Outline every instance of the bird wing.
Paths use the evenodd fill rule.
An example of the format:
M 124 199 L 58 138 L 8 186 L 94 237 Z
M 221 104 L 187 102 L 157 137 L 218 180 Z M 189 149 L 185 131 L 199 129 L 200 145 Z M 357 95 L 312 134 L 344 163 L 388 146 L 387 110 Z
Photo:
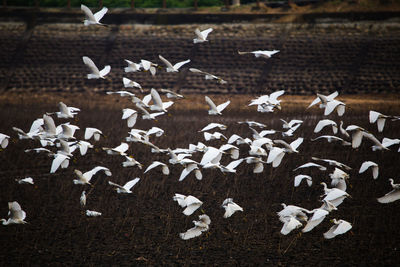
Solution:
M 333 101 L 329 101 L 326 105 L 324 113 L 325 116 L 329 115 L 338 105 L 342 104 L 342 102 L 335 100 L 331 100 Z
M 348 222 L 343 220 L 339 220 L 341 221 L 333 232 L 333 234 L 337 235 L 346 233 L 348 231 L 352 228 L 352 225 Z
M 302 226 L 302 225 L 298 220 L 291 216 L 289 217 L 291 218 L 286 219 L 284 224 L 280 232 L 282 233 L 280 234 L 286 235 L 290 233 L 293 230 Z
M 320 120 L 317 124 L 314 130 L 314 133 L 318 133 L 319 132 L 325 127 L 329 125 L 335 125 L 337 124 L 333 121 L 328 119 L 323 119 L 325 120 Z
M 160 60 L 164 61 L 162 62 L 168 67 L 166 68 L 173 69 L 174 69 L 174 67 L 170 62 L 160 55 L 159 56 Z
M 173 69 L 177 70 L 183 66 L 183 65 L 188 63 L 192 60 L 189 59 L 181 62 L 176 63 L 173 67 Z
M 52 162 L 50 173 L 55 173 L 56 171 L 60 166 L 64 160 L 68 160 L 69 158 L 68 156 L 61 154 L 56 154 L 54 160 Z
M 158 161 L 154 161 L 153 163 L 148 166 L 144 172 L 145 173 L 156 167 L 160 165 L 166 165 L 163 163 Z
M 307 179 L 307 178 L 311 179 L 311 177 L 307 175 L 303 175 L 301 174 L 296 176 L 295 175 L 294 182 L 294 186 L 297 187 L 298 187 L 303 179 Z
M 190 204 L 189 203 L 185 209 L 184 208 L 183 215 L 184 213 L 187 217 L 188 216 L 194 213 L 194 211 L 196 211 L 202 204 L 202 202 L 198 203 L 197 201 L 196 203 Z
M 64 114 L 68 114 L 69 112 L 68 107 L 63 102 L 59 102 L 58 107 L 59 107 L 59 111 Z
M 377 198 L 377 201 L 381 203 L 390 203 L 396 201 L 400 199 L 400 190 L 398 190 L 394 189 L 383 196 L 384 197 Z
M 196 226 L 194 227 L 189 229 L 184 233 L 180 233 L 180 235 L 181 239 L 186 240 L 199 236 L 202 234 L 202 229 Z
M 120 185 L 110 181 L 108 181 L 108 184 L 114 186 L 115 186 L 117 187 L 122 189 L 125 188 Z
M 57 131 L 56 128 L 53 118 L 45 114 L 44 113 L 43 118 L 44 124 L 43 124 L 45 132 L 47 132 L 49 134 L 55 135 Z
M 94 17 L 96 22 L 99 22 L 106 13 L 108 10 L 108 8 L 104 7 L 99 11 L 97 12 L 93 15 Z
M 153 101 L 156 105 L 157 106 L 162 109 L 163 109 L 163 103 L 159 94 L 153 87 L 151 90 L 151 97 Z
M 126 143 L 121 143 L 120 145 L 112 149 L 113 150 L 121 154 L 126 152 L 129 148 L 129 145 Z
M 94 74 L 100 75 L 100 71 L 99 70 L 95 64 L 89 57 L 85 56 L 82 57 L 82 58 L 85 65 L 89 67 L 89 68 L 92 72 Z
M 92 175 L 94 175 L 99 171 L 104 171 L 107 176 L 111 176 L 112 175 L 109 169 L 105 167 L 99 166 L 98 166 L 94 168 L 90 171 L 88 171 L 92 173 Z M 84 176 L 86 174 L 85 172 Z
M 190 164 L 186 166 L 181 173 L 179 180 L 180 181 L 184 180 L 188 174 L 194 170 L 194 169 L 198 169 L 197 164 Z
M 375 123 L 382 114 L 378 112 L 374 111 L 370 111 L 369 114 L 369 119 L 370 123 Z
M 229 99 L 228 101 L 221 104 L 216 107 L 216 108 L 218 112 L 222 112 L 222 110 L 224 110 L 230 103 Z
M 136 184 L 140 181 L 140 178 L 136 178 L 134 179 L 129 181 L 122 187 L 128 191 Z
M 91 10 L 86 6 L 82 4 L 81 5 L 81 9 L 85 14 L 85 15 L 88 19 L 92 21 L 96 21 L 96 19 L 93 14 Z
M 209 32 L 210 34 L 213 30 L 214 29 L 211 28 L 201 31 L 202 39 L 206 40 L 208 35 L 209 35 Z
M 128 118 L 132 115 L 136 113 L 137 113 L 137 111 L 129 108 L 126 108 L 121 111 L 123 112 L 122 119 L 126 119 Z
M 279 90 L 281 91 L 277 91 L 270 94 L 269 97 L 270 102 L 276 102 L 278 97 L 284 94 L 285 91 L 283 90 Z
M 379 118 L 377 121 L 378 131 L 381 132 L 382 132 L 385 124 L 386 118 Z
M 305 138 L 300 137 L 298 138 L 294 141 L 290 143 L 290 145 L 293 150 L 297 150 L 297 149 L 302 143 L 304 139 Z
M 99 76 L 103 77 L 109 73 L 111 69 L 111 66 L 110 65 L 106 65 L 99 73 Z
M 331 239 L 335 237 L 337 235 L 333 233 L 335 232 L 334 231 L 337 229 L 338 225 L 333 225 L 328 231 L 323 234 L 324 238 L 327 239 Z
M 377 164 L 371 161 L 366 161 L 364 162 L 363 162 L 360 168 L 359 173 L 363 173 L 364 172 L 369 168 L 373 166 L 377 166 Z
M 211 110 L 215 111 L 216 112 L 218 111 L 217 107 L 211 99 L 207 96 L 205 96 L 205 100 L 208 105 L 210 106 Z
M 219 149 L 212 147 L 208 147 L 208 150 L 204 154 L 200 163 L 200 165 L 204 165 L 212 161 L 220 155 L 222 155 L 222 153 Z
M 242 163 L 244 159 L 239 159 L 234 161 L 233 161 L 229 163 L 226 167 L 226 168 L 230 169 L 234 169 Z
M 283 149 L 278 147 L 274 147 L 270 152 L 267 159 L 267 163 L 271 163 L 272 162 L 282 153 L 284 153 L 284 150 Z
M 243 211 L 243 208 L 236 204 L 237 203 L 232 202 L 230 203 L 228 203 L 225 207 L 225 213 L 223 217 L 226 218 L 230 217 L 232 215 L 237 211 Z

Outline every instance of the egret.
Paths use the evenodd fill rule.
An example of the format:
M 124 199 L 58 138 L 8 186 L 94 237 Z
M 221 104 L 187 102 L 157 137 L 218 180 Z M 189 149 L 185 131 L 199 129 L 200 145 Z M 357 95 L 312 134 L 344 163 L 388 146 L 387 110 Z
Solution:
M 100 166 L 98 166 L 94 168 L 93 169 L 82 174 L 82 173 L 80 170 L 76 169 L 74 171 L 75 173 L 78 177 L 78 179 L 74 179 L 73 182 L 75 184 L 80 184 L 82 185 L 87 184 L 91 185 L 90 181 L 95 174 L 100 171 L 104 171 L 104 172 L 107 176 L 111 176 L 112 174 L 110 170 L 108 168 Z
M 90 69 L 92 73 L 88 74 L 87 77 L 89 79 L 100 79 L 98 78 L 106 79 L 105 76 L 110 72 L 111 68 L 111 66 L 109 65 L 107 65 L 100 71 L 93 61 L 89 58 L 90 57 L 85 56 L 83 57 L 82 57 L 84 64 Z
M 84 25 L 87 26 L 91 25 L 95 25 L 108 26 L 99 22 L 107 12 L 108 10 L 108 8 L 104 7 L 99 11 L 94 14 L 92 12 L 88 7 L 82 4 L 81 5 L 81 10 L 85 13 L 86 17 L 86 18 L 84 21 Z
M 196 43 L 200 43 L 208 41 L 207 39 L 208 35 L 214 30 L 211 28 L 209 28 L 205 30 L 201 31 L 197 28 L 196 27 L 195 33 L 197 37 L 198 38 L 193 39 L 193 41 L 196 45 Z
M 383 197 L 377 198 L 377 201 L 381 203 L 390 203 L 396 201 L 400 199 L 400 184 L 394 184 L 394 180 L 393 179 L 389 179 L 391 185 L 393 190 L 384 195 Z
M 181 67 L 186 64 L 190 62 L 190 59 L 180 62 L 179 62 L 174 65 L 173 66 L 170 62 L 160 55 L 159 56 L 159 57 L 163 62 L 166 66 L 166 71 L 169 72 L 178 72 Z
M 229 100 L 217 106 L 214 103 L 208 96 L 205 96 L 205 100 L 208 105 L 209 105 L 210 109 L 208 110 L 208 114 L 211 115 L 222 115 L 222 113 L 221 113 L 230 103 L 230 101 Z
M 186 216 L 188 216 L 195 212 L 195 211 L 204 203 L 195 197 L 190 195 L 186 196 L 181 194 L 177 194 L 177 192 L 173 198 L 173 200 L 178 202 L 179 205 L 183 208 L 185 208 L 183 212 Z
M 270 50 L 272 51 L 264 50 L 258 50 L 256 51 L 246 52 L 242 52 L 238 51 L 239 56 L 240 55 L 249 54 L 254 54 L 255 57 L 269 58 L 273 55 L 281 51 L 277 50 Z
M 374 180 L 375 179 L 377 179 L 379 175 L 379 165 L 374 162 L 370 161 L 367 161 L 363 162 L 359 170 L 359 173 L 361 173 L 365 172 L 368 168 L 372 168 L 372 172 Z
M 333 222 L 335 225 L 331 227 L 328 231 L 323 234 L 325 239 L 331 239 L 338 235 L 343 234 L 350 230 L 352 227 L 352 225 L 348 222 L 344 220 L 339 220 L 333 219 Z
M 124 185 L 122 186 L 118 184 L 114 183 L 110 181 L 108 181 L 109 185 L 115 186 L 116 188 L 117 193 L 132 193 L 131 188 L 137 184 L 140 180 L 140 178 L 136 178 L 134 179 L 129 181 Z
M 22 210 L 21 206 L 20 205 L 17 201 L 12 201 L 14 202 L 8 202 L 8 206 L 9 210 L 8 214 L 9 216 L 8 220 L 2 219 L 0 221 L 1 221 L 3 225 L 16 224 L 26 224 L 27 222 L 23 220 L 26 218 L 26 212 Z
M 184 240 L 190 239 L 201 235 L 202 233 L 203 232 L 208 231 L 211 221 L 208 215 L 204 214 L 203 215 L 199 215 L 199 221 L 193 221 L 193 222 L 195 226 L 194 227 L 189 229 L 184 233 L 180 233 L 179 236 Z
M 232 198 L 228 198 L 224 200 L 221 207 L 225 209 L 225 212 L 223 216 L 224 218 L 228 218 L 233 215 L 236 211 L 242 211 L 243 213 L 243 208 L 239 206 L 239 205 L 234 202 Z

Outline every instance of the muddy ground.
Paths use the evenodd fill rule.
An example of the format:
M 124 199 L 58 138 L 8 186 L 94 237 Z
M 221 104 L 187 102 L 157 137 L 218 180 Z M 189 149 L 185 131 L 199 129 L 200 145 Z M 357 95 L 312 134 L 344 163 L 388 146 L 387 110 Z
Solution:
M 324 141 L 309 141 L 315 136 L 313 129 L 324 112 L 316 107 L 306 110 L 313 97 L 284 97 L 281 111 L 262 114 L 247 106 L 252 96 L 211 96 L 219 103 L 228 98 L 232 98 L 232 104 L 219 117 L 209 116 L 202 96 L 187 95 L 186 99 L 174 104 L 168 115 L 161 116 L 157 121 L 138 120 L 135 128 L 148 129 L 155 125 L 165 130 L 164 136 L 151 138 L 152 142 L 162 148 L 187 147 L 189 143 L 205 142 L 203 136 L 198 131 L 210 122 L 224 123 L 229 127 L 224 133 L 228 138 L 234 133 L 251 138 L 249 128 L 236 122 L 248 119 L 266 123 L 268 129 L 281 130 L 280 118 L 305 120 L 294 136 L 285 138 L 289 142 L 300 136 L 306 138 L 299 148 L 300 153 L 286 155 L 278 169 L 266 164 L 263 173 L 253 175 L 252 167 L 244 163 L 238 167 L 236 174 L 223 174 L 217 170 L 202 170 L 203 178 L 200 182 L 190 175 L 182 183 L 178 180 L 182 167 L 173 165 L 169 176 L 165 176 L 157 169 L 145 174 L 139 168 L 121 168 L 122 157 L 106 155 L 100 148 L 118 146 L 129 130 L 125 121 L 121 120 L 122 108 L 135 107 L 129 100 L 118 97 L 87 93 L 83 94 L 3 94 L 0 98 L 0 132 L 12 136 L 8 147 L 0 152 L 0 218 L 7 217 L 7 201 L 18 201 L 27 214 L 26 225 L 0 226 L 0 265 L 180 265 L 209 265 L 332 266 L 394 266 L 399 262 L 399 202 L 383 205 L 375 200 L 391 190 L 388 177 L 400 183 L 397 147 L 385 152 L 371 150 L 372 143 L 364 140 L 360 148 L 355 149 Z M 47 112 L 56 111 L 59 100 L 81 109 L 77 119 L 69 120 L 81 128 L 75 136 L 82 140 L 85 127 L 95 127 L 103 130 L 105 135 L 84 157 L 75 152 L 69 167 L 50 175 L 51 158 L 44 155 L 24 153 L 25 149 L 40 146 L 36 140 L 18 140 L 12 126 L 28 130 L 32 121 Z M 325 172 L 314 169 L 292 172 L 294 168 L 311 160 L 311 156 L 334 159 L 351 166 L 348 192 L 351 196 L 319 226 L 309 233 L 301 234 L 299 229 L 286 236 L 280 234 L 281 225 L 276 214 L 281 208 L 280 202 L 312 209 L 320 206 L 319 197 L 323 192 L 320 182 L 328 182 L 332 167 Z M 378 97 L 374 96 L 340 97 L 349 106 L 343 118 L 334 114 L 327 117 L 337 122 L 343 120 L 345 125 L 356 124 L 374 133 L 380 141 L 383 137 L 399 138 L 400 122 L 388 121 L 383 133 L 378 133 L 376 127 L 368 122 L 368 110 L 373 109 L 389 115 L 400 115 L 398 95 Z M 199 237 L 184 242 L 178 235 L 193 226 L 192 222 L 203 212 L 211 217 L 210 230 Z M 131 142 L 128 152 L 146 167 L 154 160 L 168 162 L 168 155 L 150 153 L 149 147 Z M 171 199 L 175 193 L 191 194 L 204 202 L 203 207 L 188 217 L 182 214 L 182 209 Z M 92 180 L 94 187 L 73 184 L 74 169 L 85 171 L 99 165 L 108 167 L 114 175 L 97 174 Z M 332 240 L 325 240 L 322 234 L 330 228 L 332 218 L 348 220 L 353 226 L 351 231 Z M 122 183 L 139 176 L 141 180 L 134 188 L 132 194 L 120 195 L 108 185 L 108 181 Z M 227 219 L 223 218 L 222 200 L 231 196 L 244 210 Z M 361 163 L 367 160 L 378 162 L 380 169 L 379 179 L 374 180 L 370 172 L 357 174 Z M 312 175 L 313 186 L 302 184 L 297 188 L 293 188 L 293 177 L 300 173 Z M 35 185 L 19 185 L 14 179 L 33 176 Z M 82 190 L 88 191 L 87 206 L 82 209 L 78 203 Z M 102 217 L 90 218 L 83 215 L 86 209 L 102 212 Z M 240 145 L 240 157 L 247 156 L 248 147 Z M 219 147 L 224 141 L 210 141 L 208 145 Z M 225 155 L 221 161 L 225 164 L 232 161 Z M 56 124 L 68 121 L 55 118 Z M 321 134 L 331 134 L 331 130 L 325 129 Z M 283 139 L 279 133 L 271 139 Z M 202 155 L 197 154 L 192 157 L 198 161 Z

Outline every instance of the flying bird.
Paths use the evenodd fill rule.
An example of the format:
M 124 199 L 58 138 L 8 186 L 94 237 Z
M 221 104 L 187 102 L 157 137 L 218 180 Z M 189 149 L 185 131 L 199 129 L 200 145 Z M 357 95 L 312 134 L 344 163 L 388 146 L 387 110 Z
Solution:
M 214 103 L 208 96 L 205 96 L 205 100 L 208 105 L 209 105 L 210 109 L 208 110 L 208 114 L 211 115 L 222 115 L 222 113 L 221 113 L 230 103 L 230 101 L 229 100 L 217 106 Z
M 396 201 L 400 199 L 400 184 L 394 184 L 394 180 L 393 179 L 389 179 L 391 185 L 393 190 L 384 195 L 383 197 L 377 198 L 377 201 L 381 203 L 390 203 Z
M 183 208 L 185 208 L 183 212 L 186 216 L 188 216 L 194 213 L 194 212 L 204 203 L 195 197 L 190 195 L 186 196 L 181 194 L 177 194 L 177 192 L 173 198 L 174 201 L 177 201 L 179 205 Z
M 129 181 L 124 185 L 122 186 L 113 182 L 109 181 L 108 180 L 109 185 L 115 186 L 116 188 L 117 193 L 132 193 L 131 188 L 137 184 L 140 180 L 140 178 L 136 178 L 134 179 Z
M 200 43 L 208 41 L 207 39 L 208 35 L 214 30 L 211 28 L 209 28 L 205 30 L 201 31 L 197 28 L 196 27 L 195 33 L 197 37 L 198 38 L 193 39 L 193 41 L 196 45 L 196 43 Z
M 195 226 L 194 227 L 189 229 L 185 232 L 184 233 L 180 233 L 179 236 L 184 240 L 190 239 L 201 235 L 203 232 L 208 231 L 211 221 L 208 215 L 204 214 L 203 215 L 199 215 L 199 221 L 193 221 L 193 222 Z
M 159 56 L 159 57 L 163 62 L 166 66 L 166 71 L 169 72 L 179 72 L 179 69 L 184 65 L 190 62 L 191 61 L 190 59 L 180 62 L 179 62 L 174 65 L 173 66 L 170 62 L 160 55 Z
M 243 208 L 239 206 L 239 205 L 234 202 L 232 198 L 228 198 L 224 200 L 221 207 L 225 209 L 225 212 L 223 216 L 224 218 L 228 218 L 233 215 L 236 211 L 242 211 L 243 213 Z
M 339 220 L 333 219 L 333 221 L 334 225 L 326 232 L 323 235 L 325 239 L 331 239 L 337 236 L 338 235 L 343 234 L 350 230 L 352 227 L 352 225 L 348 222 L 344 220 Z
M 83 56 L 82 58 L 85 65 L 90 69 L 92 73 L 88 74 L 87 77 L 89 79 L 100 79 L 98 78 L 106 79 L 105 76 L 110 72 L 111 68 L 111 66 L 109 65 L 107 65 L 100 71 L 93 61 L 88 57 L 87 56 Z
M 238 51 L 239 56 L 240 55 L 249 54 L 254 54 L 255 57 L 269 58 L 273 55 L 281 51 L 277 50 L 270 50 L 272 51 L 264 50 L 256 50 L 258 51 L 244 52 Z
M 94 14 L 92 12 L 88 7 L 82 4 L 81 5 L 81 9 L 85 14 L 86 18 L 84 21 L 84 25 L 87 26 L 91 25 L 95 25 L 108 26 L 99 22 L 107 12 L 109 8 L 103 7 L 101 10 Z
M 7 220 L 3 219 L 0 220 L 1 221 L 3 225 L 18 224 L 26 224 L 27 222 L 23 220 L 26 218 L 26 212 L 22 210 L 21 206 L 20 205 L 17 201 L 12 201 L 14 202 L 8 202 L 8 206 L 9 210 L 8 214 L 9 218 Z

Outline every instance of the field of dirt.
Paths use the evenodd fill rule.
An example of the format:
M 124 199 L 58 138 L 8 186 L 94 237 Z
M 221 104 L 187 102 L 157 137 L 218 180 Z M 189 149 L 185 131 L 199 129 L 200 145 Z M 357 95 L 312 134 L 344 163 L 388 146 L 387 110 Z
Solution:
M 310 95 L 318 92 L 327 94 L 336 90 L 343 94 L 372 93 L 398 93 L 400 86 L 400 24 L 393 21 L 383 23 L 365 22 L 351 23 L 287 24 L 254 24 L 162 25 L 113 24 L 108 27 L 85 27 L 80 24 L 58 24 L 28 25 L 24 23 L 0 23 L 0 90 L 19 92 L 86 92 L 116 90 L 122 89 L 122 76 L 136 81 L 144 88 L 167 88 L 179 90 L 183 93 L 212 93 L 253 94 L 285 90 L 287 94 L 295 94 Z M 136 62 L 144 59 L 163 65 L 157 55 L 161 55 L 173 63 L 189 59 L 190 63 L 183 66 L 177 76 L 160 69 L 153 78 L 148 72 L 126 73 L 122 70 L 127 66 L 124 59 Z M 106 80 L 96 81 L 85 79 L 88 70 L 82 61 L 82 56 L 89 56 L 99 68 L 110 64 L 111 71 Z M 196 27 L 203 29 L 210 27 L 214 29 L 206 43 L 194 45 L 193 40 Z M 213 82 L 206 82 L 203 75 L 189 72 L 188 68 L 196 68 L 216 75 L 229 82 L 223 85 Z M 281 50 L 270 59 L 256 58 L 251 55 L 239 55 L 237 51 L 251 51 L 260 50 Z
M 153 121 L 138 119 L 135 128 L 146 130 L 156 125 L 166 131 L 162 137 L 151 136 L 150 141 L 161 148 L 187 148 L 190 143 L 203 142 L 216 148 L 227 142 L 219 140 L 205 142 L 202 133 L 197 132 L 212 121 L 228 125 L 224 133 L 228 138 L 233 134 L 251 138 L 251 131 L 238 121 L 253 120 L 267 124 L 267 129 L 283 130 L 279 119 L 300 119 L 304 121 L 293 137 L 282 137 L 280 133 L 268 137 L 290 141 L 300 137 L 305 137 L 298 154 L 287 154 L 278 168 L 264 163 L 264 172 L 253 175 L 253 166 L 243 163 L 237 169 L 237 174 L 223 174 L 218 170 L 202 169 L 203 179 L 199 181 L 191 174 L 182 181 L 177 181 L 183 167 L 170 164 L 170 174 L 165 177 L 158 168 L 143 174 L 144 169 L 154 160 L 168 163 L 169 155 L 151 153 L 149 147 L 139 143 L 129 143 L 128 153 L 144 165 L 143 169 L 121 167 L 123 157 L 107 155 L 101 148 L 118 146 L 128 135 L 129 128 L 121 118 L 123 108 L 135 108 L 129 99 L 97 93 L 65 93 L 39 94 L 8 93 L 0 95 L 0 132 L 11 136 L 10 144 L 0 152 L 0 218 L 7 218 L 7 201 L 18 201 L 27 215 L 25 225 L 0 226 L 0 261 L 2 266 L 41 265 L 188 265 L 219 266 L 224 265 L 257 266 L 395 266 L 400 256 L 399 211 L 400 201 L 389 204 L 380 204 L 375 199 L 392 190 L 387 178 L 392 178 L 399 184 L 398 145 L 387 151 L 371 151 L 371 141 L 365 140 L 358 149 L 310 139 L 323 134 L 333 134 L 329 128 L 318 134 L 313 133 L 314 127 L 323 116 L 323 110 L 316 107 L 305 109 L 314 98 L 310 96 L 282 96 L 282 110 L 271 113 L 257 113 L 255 107 L 247 107 L 253 95 L 209 95 L 218 105 L 229 98 L 233 101 L 220 116 L 208 116 L 204 96 L 186 94 L 186 99 L 178 101 L 171 107 L 169 113 Z M 91 141 L 94 146 L 84 157 L 75 151 L 67 169 L 60 169 L 54 174 L 49 174 L 52 159 L 45 155 L 25 153 L 25 149 L 39 147 L 39 142 L 32 140 L 19 140 L 12 127 L 28 130 L 32 121 L 46 113 L 57 111 L 58 101 L 82 109 L 75 119 L 67 120 L 54 118 L 57 125 L 68 121 L 80 127 L 75 136 L 82 140 L 85 127 L 101 128 L 105 136 L 97 142 Z M 330 183 L 329 174 L 334 168 L 323 163 L 329 170 L 308 169 L 292 172 L 295 167 L 310 161 L 312 156 L 340 161 L 352 167 L 347 192 L 351 195 L 315 229 L 308 233 L 300 234 L 300 228 L 285 236 L 279 233 L 282 225 L 275 213 L 281 210 L 281 203 L 300 206 L 311 210 L 320 206 L 320 196 L 323 192 L 322 181 Z M 326 117 L 337 122 L 343 120 L 345 126 L 353 124 L 363 127 L 375 135 L 380 141 L 384 137 L 399 138 L 400 121 L 387 121 L 383 133 L 377 133 L 376 124 L 369 124 L 368 111 L 375 110 L 390 115 L 400 115 L 399 95 L 361 95 L 338 97 L 348 105 L 343 118 L 333 114 Z M 171 199 L 175 193 L 190 194 L 200 199 L 205 204 L 191 216 L 182 215 L 182 209 Z M 192 221 L 204 213 L 211 217 L 210 230 L 196 238 L 184 241 L 178 235 L 192 227 Z M 92 180 L 93 187 L 72 184 L 76 176 L 73 169 L 87 171 L 96 166 L 104 166 L 112 170 L 111 178 L 99 172 Z M 350 231 L 331 240 L 325 240 L 322 235 L 333 225 L 332 218 L 343 219 L 354 225 Z M 117 194 L 107 181 L 122 183 L 139 176 L 141 181 L 132 189 L 132 194 Z M 223 218 L 222 200 L 231 196 L 244 210 L 227 219 Z M 359 167 L 366 159 L 379 163 L 379 179 L 373 180 L 370 170 L 359 175 Z M 294 176 L 301 173 L 312 175 L 313 183 L 310 188 L 304 183 L 295 189 L 293 185 Z M 34 179 L 35 185 L 20 185 L 15 180 L 29 176 Z M 87 192 L 87 204 L 84 209 L 78 204 L 82 190 Z M 103 216 L 90 218 L 84 215 L 86 209 L 99 211 Z M 240 145 L 240 158 L 248 156 L 248 145 Z M 220 162 L 226 164 L 232 160 L 225 154 Z M 201 153 L 195 153 L 192 159 L 201 160 Z

